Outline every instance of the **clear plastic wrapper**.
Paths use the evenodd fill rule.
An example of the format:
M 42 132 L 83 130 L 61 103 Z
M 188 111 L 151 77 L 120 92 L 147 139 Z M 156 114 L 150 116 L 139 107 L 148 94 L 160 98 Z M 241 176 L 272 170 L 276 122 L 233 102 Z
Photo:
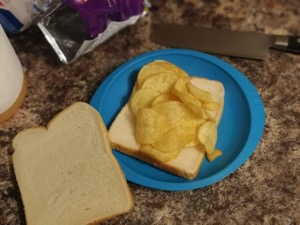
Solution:
M 129 25 L 135 24 L 138 19 L 145 14 L 150 6 L 149 2 L 144 0 L 65 0 L 60 4 L 37 24 L 59 57 L 61 61 L 67 64 L 73 61 L 82 55 L 92 50 L 120 30 Z

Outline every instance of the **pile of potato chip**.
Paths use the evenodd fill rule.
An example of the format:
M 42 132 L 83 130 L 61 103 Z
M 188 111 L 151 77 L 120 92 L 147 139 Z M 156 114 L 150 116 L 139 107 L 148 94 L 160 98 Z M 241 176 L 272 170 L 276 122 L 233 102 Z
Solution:
M 140 151 L 144 151 L 161 161 L 169 161 L 177 157 L 182 148 L 198 146 L 200 148 L 205 149 L 207 158 L 210 162 L 223 153 L 219 150 L 215 149 L 217 138 L 217 127 L 213 118 L 209 118 L 208 110 L 216 111 L 219 110 L 220 105 L 213 101 L 210 92 L 199 89 L 191 84 L 189 75 L 181 69 L 175 65 L 166 61 L 158 60 L 145 65 L 140 71 L 130 101 L 130 106 L 133 113 L 136 117 L 136 139 L 141 146 Z

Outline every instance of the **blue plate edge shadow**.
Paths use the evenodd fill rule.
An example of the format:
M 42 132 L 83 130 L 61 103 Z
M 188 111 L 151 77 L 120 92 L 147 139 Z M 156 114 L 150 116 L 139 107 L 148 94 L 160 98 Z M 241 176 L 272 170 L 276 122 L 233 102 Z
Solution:
M 98 112 L 102 106 L 104 98 L 101 98 L 101 94 L 104 97 L 106 92 L 123 69 L 124 70 L 133 64 L 142 60 L 145 60 L 154 56 L 158 58 L 159 56 L 171 54 L 188 55 L 192 55 L 207 61 L 218 67 L 224 71 L 241 86 L 248 104 L 251 118 L 249 134 L 242 150 L 230 164 L 216 173 L 208 177 L 197 180 L 186 180 L 186 182 L 176 183 L 178 182 L 165 182 L 151 179 L 142 175 L 127 167 L 126 165 L 119 161 L 127 180 L 134 183 L 152 188 L 168 191 L 178 191 L 191 190 L 205 187 L 217 182 L 231 174 L 247 161 L 247 160 L 253 153 L 258 145 L 264 130 L 265 118 L 265 113 L 262 101 L 255 87 L 248 79 L 248 78 L 235 68 L 226 62 L 214 56 L 193 50 L 177 49 L 165 49 L 161 50 L 157 50 L 145 53 L 129 60 L 120 66 L 107 77 L 97 89 L 92 98 L 89 105 L 93 106 Z

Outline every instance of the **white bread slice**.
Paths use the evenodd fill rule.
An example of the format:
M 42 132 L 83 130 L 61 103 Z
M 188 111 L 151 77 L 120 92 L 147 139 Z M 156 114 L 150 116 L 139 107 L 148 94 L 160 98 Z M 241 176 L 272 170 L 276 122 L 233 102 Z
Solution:
M 135 135 L 135 124 L 136 126 L 135 118 L 128 103 L 122 108 L 122 109 L 114 121 L 109 129 L 109 138 L 114 149 L 154 165 L 157 167 L 176 175 L 184 177 L 191 180 L 197 176 L 205 155 L 205 150 L 198 147 L 200 146 L 194 147 L 183 148 L 178 156 L 174 159 L 168 162 L 162 162 L 141 151 L 139 151 L 140 145 L 136 140 Z M 212 95 L 213 101 L 219 103 L 221 107 L 219 111 L 213 111 L 209 112 L 213 118 L 215 118 L 217 126 L 219 124 L 223 110 L 224 104 L 224 99 L 225 91 L 223 85 L 219 82 L 197 77 L 193 77 L 190 82 L 198 88 L 209 91 Z
M 27 225 L 77 225 L 92 224 L 109 219 L 130 210 L 133 206 L 133 198 L 122 171 L 113 154 L 108 137 L 106 128 L 99 113 L 86 103 L 75 103 L 64 110 L 48 123 L 48 127 L 35 127 L 20 132 L 13 140 L 13 147 L 15 151 L 13 155 L 13 164 L 16 177 L 20 190 L 24 206 Z

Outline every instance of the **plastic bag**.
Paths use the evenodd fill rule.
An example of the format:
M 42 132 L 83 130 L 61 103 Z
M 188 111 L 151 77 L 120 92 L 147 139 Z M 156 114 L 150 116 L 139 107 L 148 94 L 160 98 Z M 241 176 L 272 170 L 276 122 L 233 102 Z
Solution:
M 41 20 L 38 24 L 39 27 L 59 57 L 61 61 L 67 64 L 73 61 L 82 55 L 92 50 L 117 32 L 125 27 L 136 23 L 137 20 L 146 13 L 150 5 L 148 1 L 142 0 L 64 0 L 58 7 Z

